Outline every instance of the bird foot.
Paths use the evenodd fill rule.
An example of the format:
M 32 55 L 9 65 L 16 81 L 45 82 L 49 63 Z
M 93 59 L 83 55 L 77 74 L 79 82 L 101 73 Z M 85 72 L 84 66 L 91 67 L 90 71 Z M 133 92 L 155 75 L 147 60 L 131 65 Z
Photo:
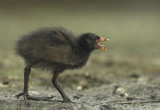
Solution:
M 54 97 L 55 96 L 45 97 L 37 97 L 31 96 L 27 93 L 23 93 L 25 92 L 21 93 L 20 93 L 17 95 L 15 96 L 18 98 L 21 96 L 23 96 L 25 101 L 25 104 L 28 108 L 29 102 L 28 104 L 28 99 L 32 100 L 41 101 L 50 101 L 48 100 Z
M 65 103 L 71 103 L 72 101 L 68 98 L 65 99 L 64 98 L 62 102 Z
M 27 108 L 29 106 L 28 99 L 28 95 L 29 97 L 28 93 L 22 92 L 24 93 L 20 93 L 17 95 L 16 96 L 18 99 L 21 95 L 22 96 L 24 97 L 25 105 Z

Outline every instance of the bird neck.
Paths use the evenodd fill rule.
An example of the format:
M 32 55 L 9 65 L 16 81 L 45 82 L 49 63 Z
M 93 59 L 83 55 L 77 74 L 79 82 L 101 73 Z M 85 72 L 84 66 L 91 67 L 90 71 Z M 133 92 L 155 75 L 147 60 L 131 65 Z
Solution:
M 90 52 L 83 51 L 85 50 L 80 47 L 77 47 L 76 49 L 71 52 L 73 52 L 71 56 L 72 57 L 70 61 L 71 61 L 76 64 L 85 65 L 90 56 Z
M 76 42 L 75 40 L 77 46 L 78 52 L 81 52 L 79 54 L 85 55 L 89 55 L 92 51 L 84 40 L 81 36 L 80 36 L 76 38 Z
M 73 45 L 75 46 L 71 46 L 72 50 L 72 54 L 70 54 L 70 61 L 69 59 L 70 63 L 74 64 L 78 65 L 76 64 L 81 65 L 85 65 L 90 55 L 91 51 L 87 51 L 83 46 L 79 44 L 79 40 L 78 39 L 74 39 L 76 40 L 72 42 L 75 43 Z

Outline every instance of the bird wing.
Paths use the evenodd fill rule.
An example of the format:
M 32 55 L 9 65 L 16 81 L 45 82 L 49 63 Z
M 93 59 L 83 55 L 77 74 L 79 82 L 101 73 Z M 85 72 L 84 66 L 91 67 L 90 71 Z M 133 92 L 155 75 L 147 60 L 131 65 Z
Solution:
M 71 54 L 72 50 L 70 46 L 52 46 L 48 47 L 42 51 L 41 49 L 40 51 L 35 53 L 34 55 L 36 56 L 40 56 L 38 57 L 45 60 L 44 61 L 50 62 L 54 62 L 64 64 L 68 64 L 69 63 L 68 58 L 69 55 Z M 35 55 L 38 54 L 40 55 Z
M 27 58 L 35 60 L 43 59 L 46 61 L 50 62 L 54 62 L 66 64 L 70 61 L 69 56 L 70 58 L 70 54 L 72 54 L 72 50 L 71 45 L 74 40 L 75 40 L 74 35 L 66 30 L 62 28 L 44 28 L 46 29 L 41 29 L 28 35 L 24 36 L 22 40 L 20 42 L 18 46 L 17 53 L 18 53 L 26 58 Z

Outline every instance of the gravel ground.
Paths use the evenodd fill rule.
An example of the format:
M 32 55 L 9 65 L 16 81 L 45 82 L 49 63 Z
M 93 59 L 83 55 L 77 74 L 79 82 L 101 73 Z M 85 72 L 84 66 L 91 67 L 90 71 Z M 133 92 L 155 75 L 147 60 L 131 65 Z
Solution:
M 55 96 L 49 101 L 37 101 L 29 100 L 29 105 L 28 109 L 38 110 L 160 110 L 160 88 L 159 86 L 144 84 L 146 83 L 128 82 L 124 82 L 122 83 L 116 84 L 103 85 L 100 87 L 96 87 L 84 90 L 85 91 L 79 91 L 71 90 L 67 88 L 65 88 L 66 93 L 67 93 L 73 102 L 74 103 L 64 103 L 60 102 L 61 98 L 59 94 L 54 88 L 50 88 L 47 90 L 43 89 L 46 87 L 37 87 L 33 89 L 35 90 L 30 89 L 30 94 L 36 96 L 47 96 L 51 95 Z M 24 101 L 22 97 L 18 99 L 14 96 L 20 92 L 19 90 L 18 90 L 6 88 L 8 89 L 7 92 L 5 88 L 1 88 L 0 97 L 0 109 L 3 110 L 22 110 L 27 109 L 24 105 Z

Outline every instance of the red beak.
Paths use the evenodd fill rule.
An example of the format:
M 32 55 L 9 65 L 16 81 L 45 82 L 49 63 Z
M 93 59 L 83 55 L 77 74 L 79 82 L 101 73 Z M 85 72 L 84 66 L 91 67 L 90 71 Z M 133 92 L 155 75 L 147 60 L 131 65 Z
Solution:
M 103 42 L 104 41 L 109 42 L 110 40 L 111 39 L 107 39 L 100 37 L 99 42 Z M 98 43 L 99 49 L 106 51 L 108 50 L 104 48 L 104 45 L 100 45 L 100 43 Z
M 101 37 L 100 40 L 100 42 L 106 41 L 107 42 L 111 41 L 109 40 L 111 39 L 106 39 Z
M 100 42 L 106 41 L 106 39 L 101 37 L 100 40 Z

